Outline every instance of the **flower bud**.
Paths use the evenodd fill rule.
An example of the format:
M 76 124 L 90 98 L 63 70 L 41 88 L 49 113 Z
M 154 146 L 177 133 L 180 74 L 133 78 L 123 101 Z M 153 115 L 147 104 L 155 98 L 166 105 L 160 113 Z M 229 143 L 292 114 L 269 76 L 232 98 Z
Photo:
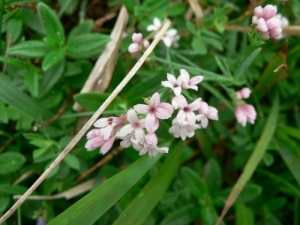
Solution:
M 135 43 L 139 43 L 138 44 L 142 41 L 142 37 L 143 38 L 141 33 L 133 33 L 132 37 L 132 41 Z
M 266 5 L 263 9 L 263 18 L 267 20 L 271 18 L 276 15 L 277 11 L 277 6 L 271 5 Z

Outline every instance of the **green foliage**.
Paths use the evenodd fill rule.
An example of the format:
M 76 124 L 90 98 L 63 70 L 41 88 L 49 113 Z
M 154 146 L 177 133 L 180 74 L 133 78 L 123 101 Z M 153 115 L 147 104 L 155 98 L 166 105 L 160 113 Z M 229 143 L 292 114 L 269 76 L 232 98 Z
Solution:
M 83 126 L 88 119 L 110 95 L 139 60 L 145 49 L 133 54 L 128 52 L 132 34 L 139 32 L 151 42 L 156 35 L 146 30 L 156 17 L 162 22 L 166 19 L 172 20 L 170 29 L 176 29 L 179 36 L 178 45 L 165 46 L 164 42 L 160 41 L 148 58 L 127 85 L 104 111 L 100 117 L 120 116 L 138 104 L 146 104 L 153 93 L 159 92 L 161 102 L 170 102 L 174 92 L 161 86 L 168 73 L 178 77 L 181 69 L 186 69 L 191 77 L 201 75 L 205 79 L 198 85 L 198 91 L 185 89 L 181 92 L 189 103 L 198 98 L 218 110 L 218 121 L 210 120 L 206 129 L 199 120 L 202 129 L 195 130 L 195 135 L 185 141 L 170 134 L 169 130 L 176 115 L 167 120 L 159 120 L 158 137 L 158 146 L 169 147 L 169 154 L 159 154 L 152 160 L 148 155 L 140 157 L 134 146 L 124 150 L 119 148 L 120 140 L 116 139 L 110 151 L 104 156 L 99 154 L 99 147 L 94 151 L 87 151 L 85 137 L 76 144 L 32 194 L 41 200 L 28 200 L 3 224 L 35 224 L 39 218 L 49 224 L 99 224 L 188 225 L 192 224 L 215 225 L 219 219 L 219 224 L 238 225 L 299 224 L 300 174 L 300 121 L 299 106 L 300 72 L 299 67 L 300 47 L 298 38 L 293 35 L 286 35 L 281 39 L 262 40 L 259 33 L 251 23 L 253 5 L 246 1 L 224 1 L 216 0 L 200 1 L 150 0 L 136 1 L 122 0 L 94 1 L 65 0 L 51 1 L 29 0 L 2 0 L 0 4 L 0 24 L 1 28 L 0 53 L 0 217 L 15 203 L 13 195 L 22 195 L 52 163 Z M 300 4 L 298 0 L 271 2 L 267 1 L 262 4 L 275 4 L 281 14 L 289 19 L 290 26 L 297 25 L 300 18 Z M 122 3 L 129 13 L 128 23 L 121 29 L 124 35 L 118 40 L 121 44 L 120 49 L 106 49 L 107 43 L 118 38 L 111 35 L 117 20 Z M 257 114 L 254 124 L 240 125 L 235 118 L 235 108 L 243 102 L 253 105 Z M 108 88 L 99 94 L 99 90 L 81 91 L 93 69 L 94 73 L 104 70 L 94 87 L 108 81 Z M 105 49 L 115 51 L 105 68 L 94 68 L 96 61 Z M 248 99 L 237 99 L 236 92 L 244 87 L 252 89 Z M 73 107 L 75 103 L 85 108 L 78 112 Z M 144 115 L 138 114 L 138 118 L 142 119 Z M 117 44 L 110 47 L 119 48 Z M 162 37 L 168 38 L 169 33 Z

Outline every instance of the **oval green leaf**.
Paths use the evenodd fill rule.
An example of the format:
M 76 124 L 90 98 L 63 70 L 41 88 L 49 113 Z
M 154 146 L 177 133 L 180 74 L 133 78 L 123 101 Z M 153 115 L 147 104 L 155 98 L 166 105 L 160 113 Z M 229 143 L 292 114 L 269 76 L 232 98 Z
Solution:
M 46 56 L 51 50 L 51 46 L 46 43 L 42 41 L 36 41 L 32 40 L 34 41 L 25 41 L 17 44 L 13 46 L 8 49 L 8 53 L 9 55 L 13 55 L 31 58 L 40 58 Z
M 24 164 L 26 160 L 26 159 L 22 154 L 14 152 L 5 152 L 0 155 L 0 174 L 8 174 L 19 170 Z

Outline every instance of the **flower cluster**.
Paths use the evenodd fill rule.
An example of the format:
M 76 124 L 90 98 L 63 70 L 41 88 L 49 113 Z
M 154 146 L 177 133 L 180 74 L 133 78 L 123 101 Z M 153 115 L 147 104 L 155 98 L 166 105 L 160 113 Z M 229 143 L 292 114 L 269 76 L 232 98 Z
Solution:
M 203 76 L 196 76 L 192 78 L 186 70 L 182 69 L 177 80 L 173 74 L 167 74 L 167 81 L 162 81 L 162 86 L 173 89 L 175 95 L 172 99 L 172 104 L 165 102 L 161 102 L 159 93 L 155 92 L 149 100 L 148 98 L 148 104 L 138 104 L 119 117 L 114 117 L 102 118 L 96 121 L 94 125 L 97 128 L 88 132 L 87 137 L 88 140 L 85 147 L 90 151 L 100 147 L 100 153 L 105 154 L 110 150 L 116 138 L 121 140 L 120 145 L 125 148 L 132 147 L 138 151 L 140 156 L 148 153 L 151 158 L 156 156 L 157 152 L 164 153 L 168 153 L 168 147 L 159 147 L 156 132 L 160 124 L 159 120 L 165 120 L 171 118 L 175 110 L 179 111 L 172 122 L 172 126 L 168 131 L 177 138 L 181 137 L 183 141 L 188 137 L 192 137 L 195 133 L 195 129 L 207 127 L 209 119 L 214 120 L 218 120 L 218 113 L 217 109 L 209 105 L 205 102 L 198 98 L 191 103 L 188 103 L 186 98 L 181 93 L 183 90 L 192 89 L 196 91 L 198 90 L 197 84 L 203 80 Z M 199 125 L 196 121 L 200 121 Z
M 188 104 L 187 99 L 181 94 L 182 90 L 191 89 L 197 91 L 198 89 L 197 84 L 201 82 L 205 78 L 202 76 L 196 76 L 190 79 L 190 75 L 185 69 L 181 69 L 179 77 L 176 79 L 174 75 L 170 74 L 167 74 L 168 81 L 163 81 L 162 86 L 171 88 L 174 92 L 175 95 L 172 100 L 172 104 L 175 110 L 178 110 L 177 116 L 172 120 L 172 126 L 169 130 L 176 138 L 181 137 L 183 141 L 188 137 L 194 136 L 195 129 L 202 128 L 206 128 L 208 124 L 208 119 L 214 120 L 218 120 L 218 113 L 217 109 L 209 105 L 200 98 L 196 99 L 192 103 Z M 196 123 L 196 121 L 200 121 L 201 125 Z M 196 116 L 195 112 L 199 112 Z
M 143 37 L 141 33 L 133 33 L 132 38 L 133 43 L 130 44 L 128 48 L 128 50 L 130 53 L 134 53 L 138 52 L 143 48 L 148 48 L 150 44 L 148 40 L 144 40 L 143 42 Z
M 261 32 L 261 37 L 266 40 L 270 38 L 280 38 L 282 34 L 282 25 L 281 20 L 277 17 L 276 16 L 277 11 L 277 7 L 273 5 L 267 5 L 263 8 L 259 6 L 254 9 L 254 15 L 252 18 L 252 24 L 256 25 L 256 29 Z
M 257 115 L 255 109 L 252 105 L 248 104 L 247 104 L 243 101 L 239 101 L 235 109 L 235 115 L 238 122 L 239 123 L 243 126 L 245 127 L 247 122 L 254 124 L 255 120 Z M 249 98 L 251 91 L 249 88 L 243 87 L 239 92 L 238 90 L 235 94 L 236 98 L 240 100 Z
M 167 47 L 171 47 L 173 44 L 176 48 L 178 45 L 178 41 L 180 38 L 181 37 L 177 34 L 177 30 L 175 29 L 169 29 L 164 35 L 162 38 L 162 39 L 164 43 Z M 161 26 L 161 21 L 157 18 L 155 17 L 153 20 L 153 24 L 152 24 L 147 27 L 147 31 L 154 31 L 158 30 Z

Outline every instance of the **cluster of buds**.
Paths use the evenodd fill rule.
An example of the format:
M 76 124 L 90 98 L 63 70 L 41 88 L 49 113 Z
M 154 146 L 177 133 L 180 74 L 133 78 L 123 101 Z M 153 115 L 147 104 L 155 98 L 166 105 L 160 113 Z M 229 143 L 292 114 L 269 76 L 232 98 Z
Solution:
M 254 124 L 255 120 L 257 115 L 255 109 L 252 105 L 248 104 L 246 104 L 242 99 L 248 99 L 252 91 L 248 88 L 245 87 L 235 93 L 235 97 L 239 100 L 236 106 L 235 111 L 235 115 L 238 122 L 239 123 L 243 126 L 245 127 L 247 122 Z
M 180 38 L 180 36 L 176 33 L 178 33 L 176 29 L 169 29 L 164 35 L 162 38 L 162 40 L 167 47 L 171 47 L 173 44 L 176 48 L 178 46 L 178 42 Z M 156 16 L 153 20 L 153 24 L 152 24 L 147 27 L 147 31 L 155 31 L 161 28 L 161 22 Z
M 168 147 L 159 147 L 156 132 L 160 124 L 159 120 L 165 120 L 171 118 L 175 110 L 179 111 L 172 122 L 172 126 L 168 131 L 177 138 L 181 137 L 183 141 L 188 137 L 192 137 L 195 133 L 195 129 L 206 128 L 208 124 L 208 119 L 218 120 L 218 110 L 210 106 L 199 98 L 188 105 L 186 98 L 181 94 L 182 90 L 191 89 L 198 91 L 197 84 L 203 80 L 203 76 L 196 76 L 190 79 L 190 76 L 186 70 L 182 69 L 180 76 L 176 79 L 174 75 L 170 74 L 167 75 L 168 81 L 163 81 L 162 86 L 173 89 L 175 95 L 172 99 L 172 104 L 165 102 L 161 102 L 159 93 L 155 93 L 145 102 L 148 104 L 138 104 L 119 117 L 102 118 L 96 121 L 94 125 L 97 128 L 88 132 L 87 137 L 88 140 L 85 147 L 90 151 L 100 147 L 100 153 L 105 154 L 110 150 L 116 138 L 121 140 L 120 145 L 125 148 L 132 147 L 138 151 L 140 156 L 148 153 L 151 158 L 156 156 L 157 152 L 164 153 L 168 153 Z M 195 111 L 199 111 L 196 116 Z M 199 125 L 196 121 L 200 121 Z
M 276 16 L 277 11 L 277 7 L 273 5 L 266 5 L 263 9 L 260 5 L 254 9 L 254 15 L 252 18 L 252 24 L 256 25 L 256 29 L 261 32 L 261 36 L 264 40 L 268 40 L 270 38 L 274 38 L 276 39 L 281 37 L 282 33 L 282 25 L 281 20 L 277 17 Z
M 133 43 L 130 44 L 128 48 L 128 51 L 131 53 L 135 53 L 141 51 L 143 48 L 146 49 L 148 48 L 150 44 L 148 40 L 143 40 L 143 37 L 141 33 L 133 33 L 132 38 Z

